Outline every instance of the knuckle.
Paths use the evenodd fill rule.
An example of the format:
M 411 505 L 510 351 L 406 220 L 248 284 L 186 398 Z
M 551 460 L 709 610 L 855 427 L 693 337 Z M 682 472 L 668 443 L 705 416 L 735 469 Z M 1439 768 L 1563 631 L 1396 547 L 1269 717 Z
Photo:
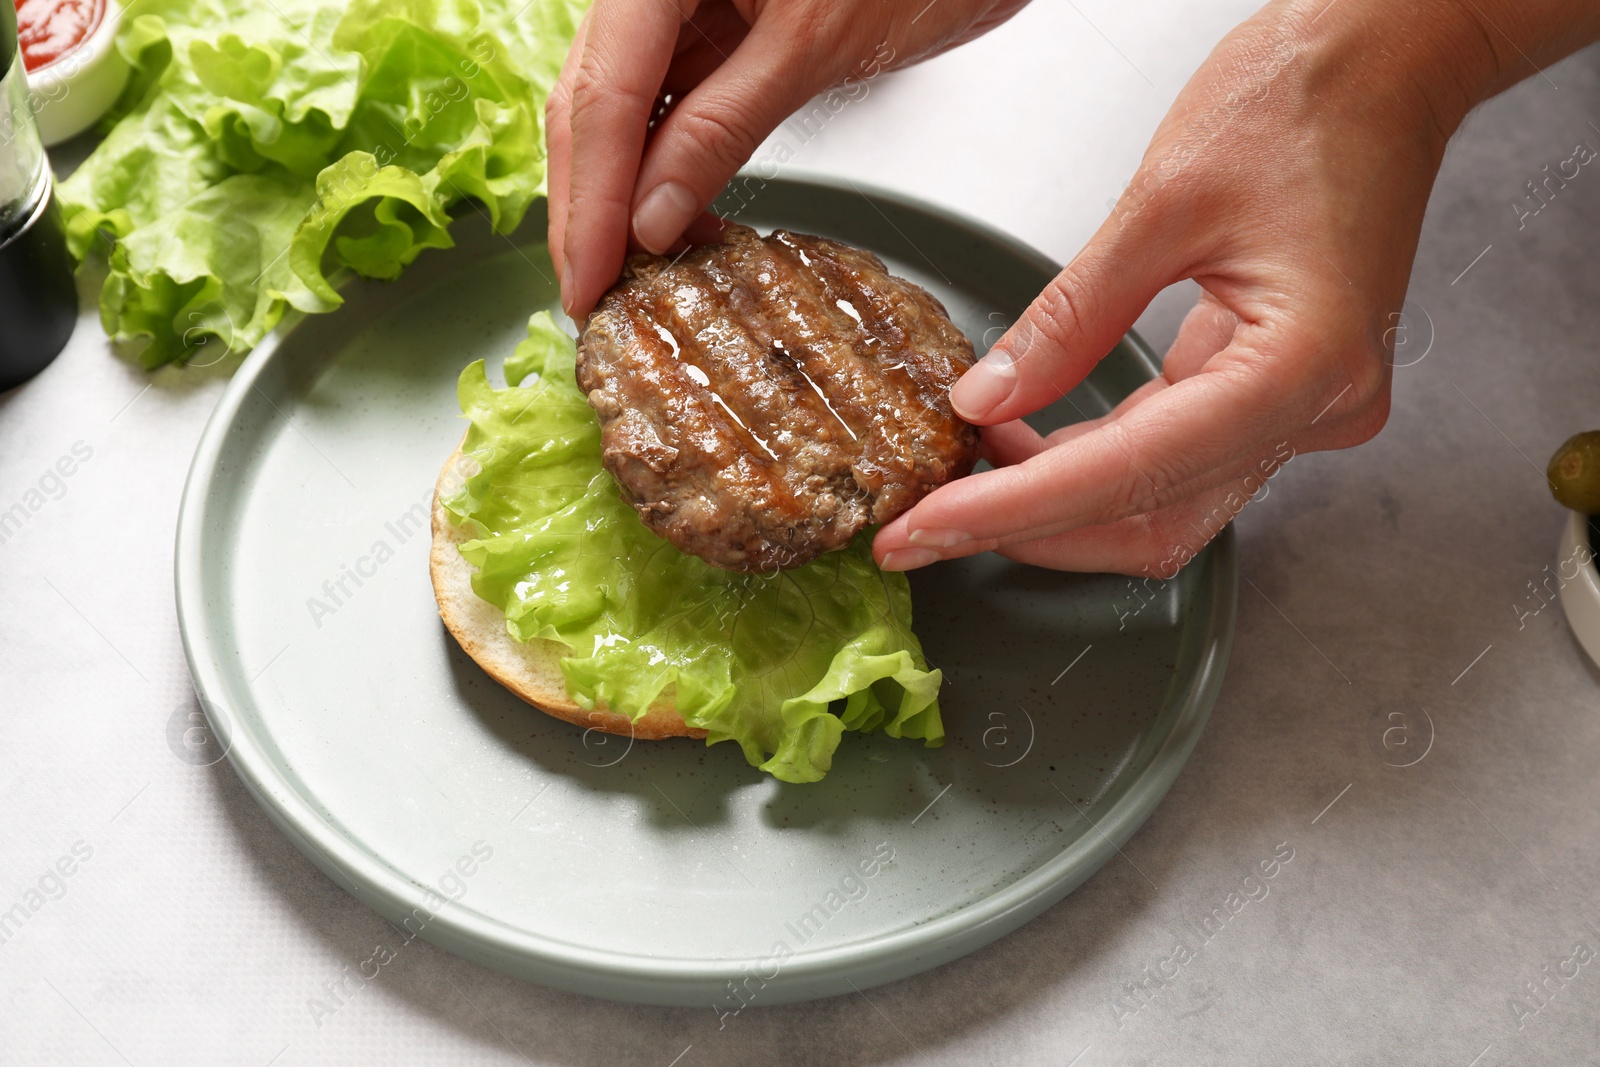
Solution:
M 614 115 L 653 106 L 654 100 L 651 95 L 635 86 L 617 83 L 614 79 L 607 76 L 587 54 L 580 63 L 573 78 L 568 106 L 570 112 L 569 119 L 574 129 L 583 128 Z
M 678 133 L 692 143 L 698 156 L 709 158 L 720 165 L 736 167 L 745 160 L 761 140 L 746 117 L 734 109 L 724 106 L 697 108 L 679 113 L 674 118 Z
M 1213 532 L 1209 526 L 1200 526 L 1180 508 L 1168 508 L 1150 514 L 1144 518 L 1152 543 L 1161 549 L 1161 560 L 1158 564 L 1163 576 L 1168 578 L 1202 550 L 1231 519 L 1231 515 L 1221 515 L 1221 525 Z
M 587 110 L 603 99 L 606 90 L 605 79 L 597 69 L 596 65 L 590 55 L 586 53 L 580 60 L 571 80 L 570 88 L 572 104 L 576 111 Z
M 1063 348 L 1073 348 L 1084 338 L 1085 290 L 1075 269 L 1069 265 L 1054 278 L 1036 300 L 1029 315 L 1024 319 L 1026 333 L 1022 338 L 1022 353 L 1026 354 L 1036 343 Z
M 1211 158 L 1191 145 L 1176 145 L 1158 157 L 1142 163 L 1118 197 L 1111 212 L 1117 224 L 1114 233 L 1122 248 L 1131 254 L 1134 248 L 1151 240 L 1173 239 L 1179 235 L 1204 233 L 1199 220 L 1237 215 L 1241 207 L 1236 182 Z
M 817 55 L 834 36 L 835 21 L 832 5 L 804 5 L 791 11 L 785 22 L 787 52 L 790 57 L 796 59 L 808 59 Z
M 1313 426 L 1319 420 L 1337 425 L 1339 433 L 1335 435 L 1342 441 L 1349 437 L 1348 443 L 1337 447 L 1361 443 L 1376 435 L 1386 421 L 1390 405 L 1391 368 L 1385 358 L 1382 343 L 1374 340 L 1360 340 L 1329 350 L 1320 379 L 1329 385 L 1306 385 L 1305 396 L 1336 394 L 1331 401 L 1321 400 L 1315 405 L 1320 413 L 1313 420 Z
M 1390 380 L 1389 367 L 1385 358 L 1385 352 L 1381 344 L 1375 342 L 1364 346 L 1354 359 L 1349 361 L 1352 403 L 1357 408 L 1364 409 L 1377 403 L 1388 396 Z
M 1145 557 L 1160 556 L 1153 569 L 1156 576 L 1167 580 L 1215 540 L 1251 499 L 1248 489 L 1240 486 L 1222 495 L 1201 493 L 1193 499 L 1173 502 L 1157 510 L 1138 516 L 1139 540 L 1154 547 Z
M 1205 542 L 1179 519 L 1167 512 L 1156 512 L 1129 520 L 1129 542 L 1136 546 L 1125 565 L 1115 568 L 1121 572 L 1157 585 L 1144 587 L 1151 592 L 1159 591 L 1161 584 L 1171 580 L 1204 546 Z
M 1336 436 L 1337 447 L 1350 447 L 1370 441 L 1380 433 L 1387 423 L 1391 409 L 1390 393 L 1385 389 L 1351 414 L 1341 423 Z
M 1110 490 L 1108 501 L 1109 510 L 1108 521 L 1116 521 L 1134 516 L 1146 515 L 1166 507 L 1179 497 L 1176 486 L 1184 480 L 1154 465 L 1153 459 L 1142 446 L 1137 434 L 1119 421 L 1105 426 L 1106 440 L 1125 460 Z
M 782 61 L 791 68 L 814 76 L 807 80 L 820 85 L 827 83 L 840 73 L 860 54 L 872 52 L 874 42 L 886 42 L 893 33 L 892 17 L 882 10 L 890 5 L 857 5 L 823 2 L 791 4 L 782 11 Z
M 1281 386 L 1285 404 L 1282 414 L 1293 417 L 1299 415 L 1318 431 L 1378 416 L 1376 431 L 1387 412 L 1392 373 L 1384 343 L 1379 337 L 1345 331 L 1334 337 L 1319 337 L 1308 327 L 1290 332 L 1263 353 L 1254 370 L 1270 372 Z

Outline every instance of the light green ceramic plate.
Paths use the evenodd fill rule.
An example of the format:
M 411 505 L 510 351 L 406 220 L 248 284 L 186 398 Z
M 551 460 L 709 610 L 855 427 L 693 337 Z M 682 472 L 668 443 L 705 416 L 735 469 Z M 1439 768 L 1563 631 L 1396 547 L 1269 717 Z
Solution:
M 850 734 L 822 784 L 786 786 L 748 767 L 736 746 L 637 742 L 586 733 L 529 709 L 459 651 L 437 616 L 428 575 L 427 501 L 437 473 L 463 432 L 453 388 L 464 364 L 486 357 L 493 377 L 537 308 L 558 306 L 538 216 L 510 239 L 464 220 L 456 250 L 425 254 L 397 283 L 352 283 L 339 313 L 287 323 L 252 354 L 232 380 L 201 439 L 185 491 L 177 535 L 177 598 L 186 651 L 199 695 L 241 778 L 275 822 L 316 865 L 402 929 L 475 961 L 563 989 L 640 1002 L 735 1008 L 836 994 L 903 977 L 958 957 L 1012 930 L 1060 899 L 1115 854 L 1163 797 L 1195 743 L 1220 685 L 1235 617 L 1236 564 L 1231 530 L 1164 588 L 1134 592 L 1127 578 L 1055 574 L 987 556 L 933 567 L 913 577 L 917 631 L 947 682 L 941 698 L 949 739 L 943 750 Z M 886 193 L 814 180 L 745 185 L 743 221 L 833 236 L 877 251 L 893 270 L 933 290 L 982 351 L 1053 275 L 1049 260 L 982 225 Z M 1047 419 L 1059 422 L 1102 413 L 1156 372 L 1148 350 L 1130 336 Z

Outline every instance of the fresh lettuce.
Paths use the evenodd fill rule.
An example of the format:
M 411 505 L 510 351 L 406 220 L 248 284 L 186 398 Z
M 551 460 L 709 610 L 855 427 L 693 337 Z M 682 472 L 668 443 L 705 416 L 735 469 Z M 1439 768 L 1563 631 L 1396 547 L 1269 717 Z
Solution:
M 516 639 L 552 638 L 570 648 L 561 665 L 572 697 L 586 708 L 601 704 L 637 717 L 670 685 L 676 707 L 690 725 L 709 730 L 708 743 L 736 740 L 749 762 L 787 782 L 816 782 L 827 772 L 844 730 L 877 731 L 939 745 L 945 736 L 936 701 L 942 675 L 928 667 L 911 626 L 911 591 L 903 574 L 881 572 L 871 559 L 869 534 L 803 567 L 769 575 L 741 575 L 719 570 L 648 532 L 601 463 L 599 425 L 574 379 L 574 348 L 546 312 L 531 319 L 528 338 L 506 362 L 507 388 L 493 388 L 480 361 L 467 366 L 458 382 L 459 403 L 471 424 L 462 450 L 481 466 L 443 506 L 477 536 L 461 546 L 462 555 L 479 569 L 472 582 L 478 595 L 504 611 L 509 631 Z
M 117 42 L 134 70 L 105 139 L 59 190 L 72 251 L 81 261 L 109 240 L 109 271 L 99 301 L 104 328 L 120 342 L 144 343 L 139 358 L 148 368 L 191 357 L 213 338 L 233 352 L 255 346 L 289 308 L 325 313 L 342 303 L 328 275 L 343 267 L 372 278 L 393 278 L 425 248 L 449 247 L 450 211 L 470 199 L 502 233 L 513 230 L 545 187 L 542 111 L 587 0 L 179 0 L 138 0 Z

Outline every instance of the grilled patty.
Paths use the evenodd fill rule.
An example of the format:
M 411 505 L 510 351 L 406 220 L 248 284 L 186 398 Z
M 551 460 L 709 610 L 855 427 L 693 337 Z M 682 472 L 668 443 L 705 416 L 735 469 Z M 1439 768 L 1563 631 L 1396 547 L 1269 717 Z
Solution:
M 865 526 L 890 521 L 938 486 L 970 472 L 979 455 L 979 431 L 953 413 L 947 392 L 975 358 L 972 346 L 928 291 L 888 273 L 876 255 L 835 241 L 778 230 L 763 239 L 748 227 L 733 226 L 720 244 L 695 247 L 673 262 L 657 256 L 637 255 L 588 319 L 579 341 L 577 379 L 601 423 L 604 462 L 648 527 L 684 551 L 732 572 L 762 572 L 797 566 L 845 545 Z

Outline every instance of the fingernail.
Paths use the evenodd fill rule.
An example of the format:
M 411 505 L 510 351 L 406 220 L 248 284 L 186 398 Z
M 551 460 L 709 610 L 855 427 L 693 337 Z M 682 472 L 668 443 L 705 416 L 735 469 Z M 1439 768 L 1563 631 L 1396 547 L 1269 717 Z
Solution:
M 560 297 L 563 310 L 571 315 L 573 310 L 571 273 L 570 268 L 563 272 L 560 279 Z
M 641 201 L 633 217 L 634 234 L 640 245 L 654 254 L 662 254 L 681 234 L 698 213 L 701 206 L 696 196 L 683 184 L 668 181 L 658 186 Z
M 987 417 L 1011 395 L 1017 383 L 1017 374 L 1013 359 L 1007 351 L 993 348 L 960 378 L 950 393 L 951 402 L 958 414 L 969 421 L 977 422 Z
M 926 566 L 940 559 L 940 554 L 930 548 L 915 548 L 894 550 L 886 554 L 880 565 L 881 569 L 887 571 L 906 571 Z
M 962 531 L 944 528 L 922 528 L 910 532 L 908 539 L 912 544 L 937 548 L 950 548 L 972 540 L 971 536 Z

